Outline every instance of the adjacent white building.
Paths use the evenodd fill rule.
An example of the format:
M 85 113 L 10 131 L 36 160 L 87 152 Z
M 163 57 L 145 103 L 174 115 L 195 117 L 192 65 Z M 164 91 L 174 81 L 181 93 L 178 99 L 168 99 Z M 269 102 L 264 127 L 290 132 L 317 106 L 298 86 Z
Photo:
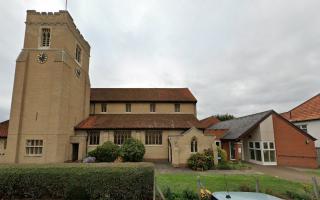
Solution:
M 302 103 L 291 110 L 285 113 L 281 113 L 283 114 L 281 115 L 290 121 L 298 127 L 304 131 L 308 133 L 317 139 L 316 143 L 315 141 L 315 145 L 320 151 L 320 94 L 318 94 L 313 97 Z

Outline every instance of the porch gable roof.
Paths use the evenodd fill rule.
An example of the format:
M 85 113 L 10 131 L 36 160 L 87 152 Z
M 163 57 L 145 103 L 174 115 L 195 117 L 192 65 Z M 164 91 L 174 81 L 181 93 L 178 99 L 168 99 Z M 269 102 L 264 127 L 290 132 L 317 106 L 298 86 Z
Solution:
M 225 121 L 218 123 L 210 127 L 209 130 L 226 130 L 224 134 L 221 138 L 221 139 L 232 140 L 237 139 L 246 133 L 252 130 L 257 127 L 260 123 L 261 122 L 274 112 L 273 110 L 269 110 L 264 112 L 254 114 Z

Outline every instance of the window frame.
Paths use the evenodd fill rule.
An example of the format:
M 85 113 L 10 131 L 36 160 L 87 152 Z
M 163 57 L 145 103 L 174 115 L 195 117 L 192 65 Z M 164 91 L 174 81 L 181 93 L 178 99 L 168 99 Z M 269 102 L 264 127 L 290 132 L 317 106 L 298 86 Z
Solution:
M 42 49 L 46 49 L 50 48 L 52 39 L 52 28 L 48 26 L 40 26 L 40 28 L 39 32 L 40 32 L 39 36 L 39 40 L 38 47 Z M 49 45 L 47 46 L 43 46 L 43 39 L 44 41 L 43 35 L 43 31 L 44 29 L 48 29 L 49 31 Z
M 155 113 L 156 111 L 156 104 L 154 103 L 150 103 L 150 113 Z
M 81 65 L 82 59 L 82 49 L 80 44 L 76 43 L 75 55 L 75 59 L 78 64 Z
M 107 103 L 101 103 L 101 113 L 105 113 L 109 110 L 108 109 Z
M 43 155 L 44 145 L 44 140 L 42 139 L 26 139 L 25 150 L 25 156 L 32 157 L 41 157 Z M 41 150 L 41 153 L 35 153 L 36 151 L 36 149 Z M 37 145 L 37 140 L 40 144 L 41 141 L 41 145 Z M 29 142 L 31 142 L 30 146 L 29 143 Z M 33 143 L 35 144 L 32 144 Z
M 277 162 L 276 154 L 275 143 L 274 141 L 248 141 L 248 157 L 251 162 L 259 163 L 265 165 L 275 165 Z M 258 160 L 257 157 L 257 151 L 260 151 L 260 156 L 261 160 Z M 266 151 L 267 152 L 269 160 L 267 161 L 265 156 Z M 272 162 L 271 159 L 271 152 L 272 152 L 274 160 Z M 254 154 L 254 159 L 250 156 L 252 156 L 252 150 Z M 256 143 L 259 143 L 259 147 L 257 147 Z
M 88 144 L 90 146 L 96 146 L 100 145 L 100 135 L 101 135 L 100 131 L 89 131 L 88 134 L 88 141 L 89 139 Z
M 179 103 L 175 103 L 174 106 L 174 112 L 176 113 L 180 113 L 181 111 L 181 104 Z
M 232 160 L 236 160 L 236 156 L 237 152 L 235 151 L 237 151 L 236 146 L 236 142 L 232 141 L 230 141 L 229 144 L 229 159 Z M 234 151 L 233 159 L 232 156 L 232 149 L 233 147 L 233 153 Z
M 126 103 L 125 105 L 125 109 L 126 113 L 131 113 L 132 111 L 132 107 L 131 103 Z
M 4 142 L 3 145 L 5 151 L 7 148 L 7 139 L 4 139 Z
M 191 139 L 191 145 L 190 143 L 191 146 L 191 150 L 190 148 L 191 152 L 192 153 L 198 153 L 198 142 L 196 137 L 194 137 Z
M 126 140 L 130 138 L 132 138 L 132 131 L 130 130 L 116 130 L 113 132 L 114 142 L 113 140 L 114 144 L 121 146 L 121 144 L 122 146 L 125 141 Z M 120 135 L 121 135 L 122 135 L 121 137 Z M 119 139 L 119 135 L 120 137 Z
M 297 127 L 301 130 L 307 133 L 308 133 L 308 124 L 299 124 L 295 126 Z
M 145 145 L 148 146 L 162 146 L 163 144 L 163 131 L 159 130 L 146 130 L 145 133 Z

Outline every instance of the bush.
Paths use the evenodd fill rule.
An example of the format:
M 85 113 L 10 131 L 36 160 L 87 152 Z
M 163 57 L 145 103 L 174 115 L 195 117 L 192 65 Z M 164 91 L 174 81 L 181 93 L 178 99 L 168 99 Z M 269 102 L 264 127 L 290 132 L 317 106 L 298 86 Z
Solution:
M 166 187 L 163 192 L 164 197 L 168 200 L 174 200 L 179 196 L 173 192 L 172 191 L 170 187 Z
M 182 195 L 182 199 L 187 200 L 199 200 L 198 194 L 192 190 L 190 189 L 185 189 L 184 191 L 183 189 Z
M 226 151 L 223 149 L 219 147 L 217 147 L 217 149 L 219 157 L 221 157 L 220 161 L 219 159 L 220 162 L 218 163 L 223 163 L 223 164 L 228 162 L 227 155 Z
M 70 164 L 48 165 L 19 165 L 21 166 L 10 165 L 0 166 L 0 199 L 108 199 L 112 200 L 125 199 L 137 200 L 144 199 L 152 199 L 153 195 L 154 173 L 154 169 L 153 165 L 144 163 L 138 164 L 105 164 Z
M 141 162 L 143 159 L 145 152 L 145 148 L 142 142 L 138 140 L 131 138 L 126 140 L 121 148 L 121 155 L 124 161 L 129 162 Z
M 222 170 L 232 170 L 233 169 L 231 164 L 228 162 L 222 162 L 218 164 L 217 169 Z
M 287 191 L 286 194 L 290 199 L 299 200 L 312 200 L 312 199 L 311 195 L 310 195 L 306 193 L 300 193 L 291 191 Z
M 213 166 L 214 161 L 213 156 L 207 155 L 204 153 L 198 153 L 191 155 L 189 159 L 188 160 L 188 167 L 194 170 L 199 170 L 199 169 L 203 170 L 207 170 L 212 168 Z
M 94 157 L 95 157 L 98 162 L 112 162 L 116 160 L 119 156 L 120 154 L 120 150 L 119 146 L 118 146 L 113 143 L 109 141 L 107 143 L 106 141 L 103 145 L 99 146 L 94 150 L 89 152 L 88 155 Z

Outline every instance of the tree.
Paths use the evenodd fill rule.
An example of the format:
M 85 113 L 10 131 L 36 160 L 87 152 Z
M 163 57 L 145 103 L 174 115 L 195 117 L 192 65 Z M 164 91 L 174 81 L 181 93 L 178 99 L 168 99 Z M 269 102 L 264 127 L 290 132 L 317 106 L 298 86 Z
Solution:
M 216 117 L 221 121 L 225 121 L 230 120 L 236 118 L 232 115 L 227 113 L 228 114 L 218 114 L 214 116 Z

